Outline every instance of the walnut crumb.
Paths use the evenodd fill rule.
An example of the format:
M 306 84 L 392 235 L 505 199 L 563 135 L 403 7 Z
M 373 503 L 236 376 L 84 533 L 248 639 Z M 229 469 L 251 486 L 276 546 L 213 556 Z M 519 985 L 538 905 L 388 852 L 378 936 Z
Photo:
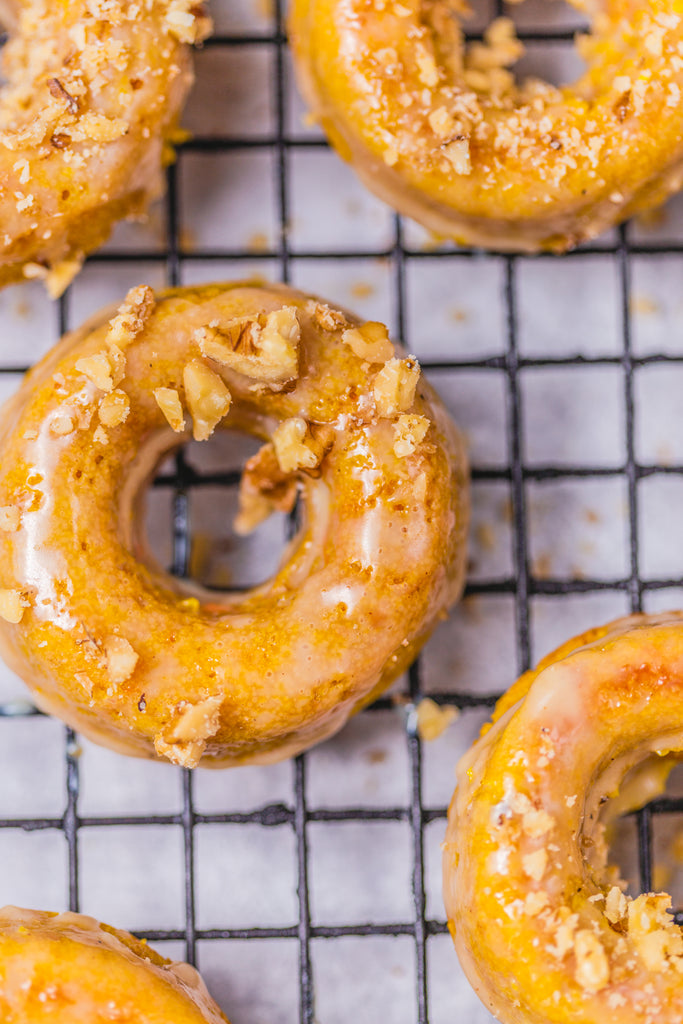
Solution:
M 278 464 L 283 473 L 292 473 L 298 470 L 311 471 L 317 469 L 326 453 L 332 445 L 334 438 L 333 429 L 324 425 L 310 425 L 301 417 L 292 417 L 280 423 L 273 434 L 272 441 Z
M 100 390 L 108 393 L 114 389 L 114 380 L 112 362 L 107 352 L 102 351 L 89 356 L 83 357 L 76 362 L 75 367 L 76 371 L 82 374 Z
M 54 414 L 51 419 L 49 428 L 50 432 L 53 436 L 60 437 L 66 436 L 72 433 L 75 428 L 74 419 L 72 415 L 63 410 L 58 409 Z
M 683 935 L 669 913 L 671 906 L 671 897 L 665 893 L 645 893 L 628 903 L 627 915 L 628 927 L 628 934 L 647 969 L 653 971 L 660 971 L 671 965 L 683 971 Z
M 193 421 L 193 437 L 199 441 L 206 440 L 212 435 L 215 428 L 227 413 L 231 404 L 231 394 L 221 378 L 199 360 L 192 360 L 184 366 L 183 381 L 188 405 Z
M 401 414 L 393 425 L 394 435 L 394 442 L 393 449 L 396 456 L 402 458 L 413 454 L 417 447 L 424 439 L 430 427 L 430 422 L 426 417 L 415 414 Z
M 185 423 L 182 405 L 178 391 L 172 388 L 162 387 L 154 390 L 153 394 L 158 406 L 174 432 L 182 432 L 185 428 Z
M 522 867 L 525 875 L 535 881 L 540 881 L 545 873 L 548 859 L 547 851 L 543 848 L 522 856 Z
M 470 174 L 472 170 L 469 139 L 464 136 L 459 136 L 454 139 L 443 144 L 440 148 L 441 152 L 446 158 L 457 174 L 466 176 Z
M 20 528 L 21 516 L 19 508 L 12 505 L 0 507 L 0 531 L 10 533 L 15 532 Z
M 622 920 L 626 915 L 628 906 L 626 898 L 621 889 L 617 886 L 612 886 L 607 895 L 605 901 L 605 915 L 610 923 L 615 924 Z
M 453 706 L 440 706 L 430 698 L 424 698 L 417 706 L 417 729 L 420 740 L 429 742 L 438 739 L 446 730 L 460 715 L 459 709 Z
M 253 456 L 246 463 L 241 478 L 239 492 L 239 511 L 232 527 L 238 535 L 247 535 L 268 518 L 274 511 L 289 512 L 294 508 L 297 492 L 297 483 L 295 478 L 281 471 L 273 443 L 267 443 Z
M 70 260 L 63 260 L 48 269 L 44 275 L 45 284 L 48 294 L 51 299 L 58 299 L 64 292 L 79 272 L 82 266 L 82 260 L 76 259 Z
M 107 673 L 111 681 L 116 685 L 124 682 L 131 677 L 138 661 L 138 655 L 127 639 L 117 636 L 111 636 L 105 641 L 104 645 Z
M 142 285 L 131 289 L 127 294 L 116 315 L 110 320 L 107 338 L 108 344 L 117 346 L 122 349 L 129 345 L 144 329 L 155 308 L 156 302 L 152 289 L 148 286 Z
M 105 429 L 100 424 L 95 430 L 93 434 L 93 439 L 96 443 L 105 445 L 109 443 L 109 437 Z
M 358 327 L 353 327 L 344 331 L 342 335 L 342 341 L 350 347 L 356 356 L 371 363 L 386 363 L 394 354 L 394 347 L 390 340 L 387 328 L 382 323 L 370 321 Z
M 348 326 L 348 321 L 343 312 L 332 308 L 327 304 L 316 302 L 312 300 L 306 304 L 306 310 L 319 328 L 327 332 L 334 332 L 343 329 Z
M 20 623 L 23 617 L 25 607 L 29 604 L 24 598 L 20 590 L 12 589 L 0 589 L 0 617 L 9 623 L 16 624 Z
M 575 977 L 578 984 L 588 992 L 595 993 L 606 986 L 609 981 L 609 963 L 602 943 L 594 933 L 587 929 L 581 929 L 576 932 L 574 943 L 574 950 L 576 962 Z
M 532 838 L 541 838 L 553 829 L 555 822 L 552 816 L 542 809 L 531 809 L 526 811 L 522 818 L 522 829 L 526 835 Z
M 178 705 L 179 716 L 167 734 L 167 739 L 171 742 L 184 742 L 196 740 L 204 740 L 215 734 L 220 724 L 220 710 L 223 698 L 219 695 L 214 695 L 194 704 L 185 700 Z
M 104 426 L 112 428 L 124 423 L 128 417 L 130 410 L 130 402 L 127 394 L 120 390 L 116 390 L 104 396 L 99 405 L 98 413 L 100 421 Z
M 417 384 L 420 374 L 420 368 L 416 359 L 412 356 L 405 359 L 392 358 L 388 360 L 375 378 L 373 392 L 377 412 L 380 417 L 390 417 L 398 413 L 407 412 L 413 404 Z
M 293 307 L 286 306 L 273 312 L 253 317 L 240 318 L 226 324 L 211 324 L 196 330 L 193 335 L 203 355 L 214 360 L 244 376 L 274 386 L 282 386 L 298 377 L 300 329 L 297 310 Z

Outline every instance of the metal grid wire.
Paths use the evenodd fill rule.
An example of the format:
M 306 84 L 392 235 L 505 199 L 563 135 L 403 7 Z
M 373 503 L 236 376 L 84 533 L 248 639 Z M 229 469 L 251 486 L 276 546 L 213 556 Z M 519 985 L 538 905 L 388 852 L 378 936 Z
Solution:
M 202 814 L 195 810 L 193 773 L 184 770 L 181 813 L 150 816 L 83 817 L 79 812 L 80 771 L 76 735 L 66 730 L 65 764 L 67 801 L 64 816 L 0 819 L 0 829 L 60 830 L 67 839 L 69 907 L 79 911 L 79 833 L 93 826 L 171 825 L 182 828 L 185 876 L 183 929 L 145 931 L 150 940 L 182 940 L 188 961 L 195 962 L 198 940 L 289 938 L 299 942 L 299 1019 L 302 1024 L 315 1024 L 315 997 L 311 947 L 313 939 L 346 936 L 408 936 L 414 944 L 416 969 L 416 1022 L 430 1022 L 427 961 L 427 937 L 446 931 L 444 923 L 426 917 L 424 826 L 445 816 L 445 808 L 428 808 L 423 804 L 423 754 L 411 714 L 406 715 L 406 740 L 410 769 L 410 806 L 369 808 L 309 809 L 306 796 L 307 755 L 296 758 L 293 804 L 277 803 L 251 813 Z M 437 380 L 441 371 L 494 371 L 504 374 L 506 390 L 507 468 L 473 468 L 473 481 L 498 481 L 509 486 L 512 506 L 513 571 L 507 578 L 471 583 L 468 595 L 512 595 L 514 599 L 518 670 L 526 669 L 530 662 L 530 600 L 538 595 L 559 597 L 603 591 L 625 594 L 631 611 L 640 611 L 646 591 L 680 587 L 680 578 L 643 579 L 640 572 L 638 483 L 652 474 L 683 474 L 683 465 L 639 464 L 634 446 L 634 373 L 645 364 L 682 362 L 683 356 L 659 353 L 635 357 L 632 346 L 632 257 L 683 256 L 683 243 L 635 245 L 625 225 L 610 242 L 602 240 L 561 257 L 569 262 L 589 257 L 617 263 L 621 322 L 621 351 L 615 355 L 527 358 L 519 353 L 518 273 L 527 257 L 503 256 L 506 326 L 504 353 L 489 358 L 432 360 L 423 365 Z M 395 216 L 393 246 L 376 251 L 304 251 L 291 245 L 290 163 L 294 149 L 325 147 L 323 140 L 291 137 L 287 128 L 287 96 L 293 87 L 287 71 L 285 25 L 282 0 L 275 0 L 274 29 L 269 34 L 216 34 L 205 46 L 227 50 L 247 45 L 273 52 L 275 64 L 275 131 L 272 137 L 246 138 L 196 137 L 185 145 L 176 166 L 170 170 L 165 210 L 168 244 L 167 251 L 95 253 L 90 262 L 163 261 L 168 285 L 181 284 L 183 266 L 191 261 L 278 260 L 281 280 L 289 281 L 292 260 L 386 260 L 391 266 L 395 323 L 400 337 L 407 337 L 406 267 L 421 258 L 471 260 L 477 255 L 465 249 L 430 252 L 405 244 L 403 220 Z M 313 822 L 358 822 L 362 821 L 407 821 L 412 835 L 412 913 L 406 920 L 383 924 L 325 926 L 313 924 L 309 892 L 309 825 Z M 299 922 L 289 927 L 240 927 L 199 930 L 196 921 L 195 876 L 195 834 L 198 824 L 288 826 L 295 833 Z M 626 413 L 623 459 L 617 467 L 598 468 L 587 465 L 524 465 L 521 371 L 530 367 L 563 367 L 614 366 L 621 370 Z M 536 481 L 615 477 L 625 480 L 628 497 L 628 572 L 620 578 L 542 578 L 532 572 L 526 498 L 528 484 Z M 218 154 L 256 148 L 274 153 L 277 182 L 278 230 L 275 251 L 190 249 L 181 245 L 179 180 L 187 153 Z M 208 486 L 235 486 L 236 472 L 200 474 L 179 454 L 174 471 L 160 482 L 173 488 L 173 571 L 181 576 L 187 572 L 190 548 L 188 505 L 192 490 Z M 683 801 L 661 799 L 637 814 L 640 886 L 651 890 L 653 815 L 683 810 Z M 454 691 L 436 694 L 436 700 L 463 708 L 491 707 L 496 696 Z M 574 31 L 520 31 L 521 38 L 570 45 Z M 420 658 L 409 671 L 409 699 L 415 705 L 423 695 Z M 57 305 L 56 337 L 70 325 L 68 293 Z M 394 706 L 386 697 L 362 714 Z M 16 707 L 0 707 L 0 715 L 16 714 Z M 0 373 L 16 372 L 17 367 L 3 366 Z

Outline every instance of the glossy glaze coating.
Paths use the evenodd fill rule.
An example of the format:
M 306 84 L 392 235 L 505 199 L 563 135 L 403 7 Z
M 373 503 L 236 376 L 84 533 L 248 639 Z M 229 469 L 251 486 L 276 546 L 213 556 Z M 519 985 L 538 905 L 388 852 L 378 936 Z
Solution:
M 461 962 L 480 998 L 504 1024 L 672 1024 L 683 1019 L 683 934 L 666 909 L 672 904 L 667 894 L 644 894 L 635 899 L 625 896 L 615 870 L 607 867 L 603 821 L 598 809 L 606 796 L 615 796 L 625 775 L 638 765 L 669 764 L 683 755 L 683 611 L 659 615 L 635 615 L 571 640 L 519 680 L 498 706 L 493 723 L 458 765 L 458 786 L 451 805 L 444 854 L 444 892 L 449 924 Z M 647 787 L 628 785 L 627 807 L 648 798 Z
M 493 23 L 484 42 L 464 49 L 460 20 L 465 4 L 437 0 L 294 0 L 290 27 L 301 90 L 332 143 L 376 195 L 439 235 L 468 244 L 513 251 L 563 250 L 593 236 L 635 212 L 659 203 L 683 183 L 683 64 L 683 9 L 678 0 L 609 0 L 602 4 L 576 2 L 593 20 L 592 35 L 582 39 L 581 51 L 588 68 L 575 84 L 558 89 L 536 80 L 517 86 L 507 69 L 523 52 L 506 18 Z
M 397 355 L 382 325 L 363 325 L 291 289 L 240 284 L 176 290 L 153 299 L 150 289 L 135 289 L 110 326 L 111 311 L 67 337 L 32 372 L 0 415 L 0 632 L 0 649 L 7 662 L 31 687 L 39 704 L 88 736 L 123 752 L 209 766 L 282 759 L 337 731 L 352 712 L 378 694 L 403 670 L 460 592 L 464 573 L 468 486 L 462 441 L 439 399 L 420 375 L 416 361 Z M 219 401 L 213 425 L 273 439 L 256 459 L 243 489 L 242 530 L 263 518 L 262 500 L 299 486 L 304 500 L 304 523 L 274 579 L 247 593 L 219 595 L 173 579 L 152 562 L 143 534 L 140 496 L 161 457 L 189 437 L 189 408 L 198 411 L 196 373 L 209 375 L 208 401 Z M 239 339 L 231 365 L 201 354 Z M 171 430 L 157 402 L 186 418 L 180 434 Z M 244 348 L 244 327 L 264 324 L 256 349 Z M 289 350 L 272 331 L 273 323 L 290 335 Z M 120 416 L 119 405 L 128 411 L 124 422 L 102 426 Z M 207 430 L 194 416 L 194 435 Z M 224 417 L 226 389 L 233 403 Z
M 3 83 L 0 110 L 0 285 L 37 277 L 45 279 L 52 295 L 59 295 L 77 271 L 85 255 L 103 242 L 119 218 L 140 216 L 165 189 L 163 167 L 172 159 L 172 141 L 178 137 L 177 120 L 192 80 L 189 44 L 206 36 L 209 24 L 199 5 L 187 0 L 153 0 L 141 4 L 132 0 L 2 0 L 0 18 L 11 34 L 2 54 Z
M 197 971 L 187 964 L 170 962 L 128 933 L 106 926 L 87 916 L 72 913 L 56 914 L 7 907 L 0 909 L 0 1017 L 4 1024 L 107 1024 L 115 1020 L 132 1024 L 226 1024 L 226 1019 L 208 993 Z

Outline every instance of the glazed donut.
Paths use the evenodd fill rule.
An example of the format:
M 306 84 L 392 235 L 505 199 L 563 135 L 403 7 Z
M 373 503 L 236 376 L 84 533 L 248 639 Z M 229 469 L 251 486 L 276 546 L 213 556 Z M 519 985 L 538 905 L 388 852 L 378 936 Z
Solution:
M 333 145 L 377 196 L 439 235 L 467 244 L 507 251 L 563 250 L 595 235 L 636 212 L 660 203 L 683 184 L 683 65 L 683 13 L 677 0 L 609 0 L 603 5 L 575 4 L 594 15 L 591 35 L 579 37 L 587 69 L 575 84 L 559 89 L 535 79 L 518 86 L 507 69 L 523 52 L 510 19 L 496 19 L 485 34 L 485 41 L 465 48 L 456 13 L 466 5 L 440 0 L 295 0 L 290 26 L 301 91 Z
M 287 287 L 241 284 L 179 289 L 155 297 L 149 288 L 134 288 L 114 319 L 109 311 L 68 337 L 32 371 L 0 416 L 0 653 L 33 690 L 40 707 L 61 717 L 85 735 L 126 753 L 166 758 L 186 766 L 277 760 L 293 754 L 338 730 L 353 711 L 376 696 L 404 669 L 462 588 L 467 517 L 467 473 L 461 440 L 441 403 L 422 377 L 416 360 L 395 350 L 382 324 L 361 322 Z M 173 578 L 154 563 L 143 536 L 140 498 L 159 461 L 189 438 L 189 409 L 195 439 L 206 439 L 217 426 L 254 434 L 266 442 L 244 469 L 237 529 L 246 533 L 276 508 L 291 509 L 300 489 L 305 520 L 274 578 L 245 593 L 214 594 Z
M 570 642 L 520 679 L 497 707 L 493 723 L 458 765 L 458 786 L 450 808 L 444 855 L 444 893 L 449 925 L 462 965 L 481 999 L 504 1024 L 632 1024 L 636 1021 L 667 1024 L 683 1020 L 683 933 L 668 912 L 672 899 L 663 892 L 628 897 L 613 866 L 608 868 L 600 806 L 607 797 L 614 796 L 626 774 L 659 758 L 669 764 L 683 756 L 683 611 L 660 615 L 636 615 L 619 620 Z
M 79 1024 L 103 1024 L 114 1021 L 125 1021 L 137 1024 L 226 1024 L 226 1019 L 207 991 L 197 971 L 188 964 L 171 962 L 128 933 L 100 923 L 90 917 L 73 913 L 56 914 L 6 907 L 0 910 L 0 1017 L 5 1024 Z
M 0 16 L 11 34 L 2 54 L 3 84 L 0 105 L 0 286 L 36 276 L 45 279 L 51 295 L 58 296 L 77 272 L 86 254 L 104 242 L 118 219 L 139 216 L 164 190 L 163 166 L 172 158 L 172 143 L 179 138 L 177 120 L 193 77 L 188 43 L 199 41 L 208 33 L 209 22 L 196 0 L 151 0 L 142 4 L 128 0 L 1 0 Z

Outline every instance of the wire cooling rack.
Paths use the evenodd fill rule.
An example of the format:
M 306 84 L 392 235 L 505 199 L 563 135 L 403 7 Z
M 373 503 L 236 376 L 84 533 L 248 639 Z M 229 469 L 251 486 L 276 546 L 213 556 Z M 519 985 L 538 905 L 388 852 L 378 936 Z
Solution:
M 675 431 L 682 357 L 678 340 L 683 308 L 678 296 L 683 248 L 683 203 L 674 204 L 660 223 L 629 225 L 560 259 L 495 256 L 431 243 L 421 232 L 368 197 L 314 129 L 302 124 L 291 77 L 282 0 L 271 11 L 236 2 L 216 5 L 217 31 L 198 58 L 198 84 L 189 119 L 194 135 L 171 170 L 163 221 L 139 230 L 122 228 L 55 307 L 29 285 L 1 297 L 0 389 L 9 394 L 25 366 L 28 333 L 40 353 L 100 302 L 117 300 L 132 283 L 178 284 L 261 271 L 388 321 L 421 362 L 470 437 L 473 459 L 474 548 L 467 596 L 393 693 L 357 717 L 339 738 L 285 765 L 212 774 L 128 761 L 91 746 L 30 708 L 13 676 L 0 677 L 0 855 L 3 861 L 2 901 L 92 913 L 153 940 L 160 950 L 198 963 L 235 1024 L 374 1022 L 445 1024 L 458 1014 L 472 1024 L 491 1020 L 460 976 L 439 900 L 439 849 L 456 758 L 467 748 L 498 692 L 545 650 L 577 631 L 622 613 L 680 604 L 683 567 L 676 510 L 683 495 L 683 447 Z M 156 481 L 155 529 L 164 532 L 158 509 L 167 509 L 169 564 L 181 575 L 192 565 L 192 533 L 207 507 L 231 500 L 236 466 L 203 464 L 193 448 Z M 529 2 L 512 10 L 538 70 L 569 50 L 578 17 L 571 9 Z M 653 884 L 653 837 L 662 818 L 673 821 L 683 802 L 664 798 L 637 814 L 630 847 L 638 853 L 633 884 L 647 891 Z M 426 694 L 463 712 L 444 739 L 424 746 L 416 736 L 414 706 Z M 479 11 L 479 30 L 502 7 Z

